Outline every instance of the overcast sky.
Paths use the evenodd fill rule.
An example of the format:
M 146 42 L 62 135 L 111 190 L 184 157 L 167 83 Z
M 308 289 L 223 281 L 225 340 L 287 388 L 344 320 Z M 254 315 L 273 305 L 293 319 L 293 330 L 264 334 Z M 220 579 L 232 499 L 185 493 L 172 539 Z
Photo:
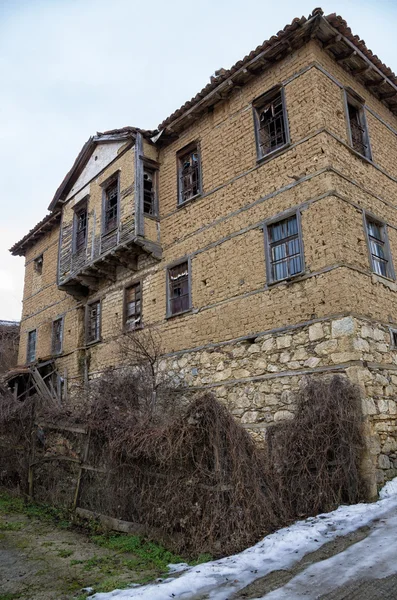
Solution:
M 0 319 L 20 319 L 23 284 L 23 258 L 12 257 L 7 249 L 45 216 L 53 194 L 88 137 L 95 132 L 130 125 L 151 129 L 202 88 L 216 69 L 230 66 L 298 16 L 308 16 L 315 7 L 314 1 L 222 0 L 150 0 L 0 0 L 0 172 L 1 180 L 0 255 Z M 321 2 L 325 13 L 336 12 L 344 17 L 350 26 L 387 65 L 397 72 L 397 47 L 395 27 L 397 12 L 397 0 L 327 1 Z

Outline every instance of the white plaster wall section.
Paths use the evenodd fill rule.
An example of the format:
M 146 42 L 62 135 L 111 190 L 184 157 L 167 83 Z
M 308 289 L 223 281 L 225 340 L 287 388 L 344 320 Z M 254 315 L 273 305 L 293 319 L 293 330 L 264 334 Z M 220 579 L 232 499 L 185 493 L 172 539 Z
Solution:
M 85 186 L 77 192 L 73 200 L 72 205 L 74 206 L 84 198 L 88 195 L 90 194 L 90 184 L 89 184 Z
M 125 145 L 125 140 L 121 141 L 115 142 L 108 142 L 97 145 L 87 164 L 67 196 L 68 201 L 74 194 L 95 177 L 111 162 L 117 157 L 120 148 Z

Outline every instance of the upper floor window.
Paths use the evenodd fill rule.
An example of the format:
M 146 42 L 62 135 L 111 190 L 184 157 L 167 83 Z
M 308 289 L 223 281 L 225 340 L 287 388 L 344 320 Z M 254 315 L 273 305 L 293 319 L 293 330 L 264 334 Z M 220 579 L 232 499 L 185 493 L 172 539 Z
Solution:
M 118 224 L 119 202 L 119 186 L 118 177 L 111 180 L 104 190 L 104 234 L 116 228 Z
M 371 159 L 371 154 L 367 126 L 363 104 L 363 102 L 349 94 L 347 94 L 347 106 L 349 130 L 349 138 L 350 144 L 353 148 L 355 150 L 363 156 L 367 158 Z
M 138 328 L 142 325 L 141 316 L 141 286 L 140 282 L 130 286 L 125 289 L 125 302 L 124 313 L 125 317 L 124 319 L 125 329 L 130 330 Z
M 100 337 L 101 308 L 100 299 L 87 305 L 86 312 L 86 342 L 87 344 L 99 341 Z
M 253 103 L 254 111 L 257 147 L 258 158 L 261 158 L 282 147 L 289 142 L 289 132 L 285 101 L 284 88 L 278 88 L 267 93 Z
M 303 250 L 299 218 L 299 212 L 289 217 L 268 225 L 266 231 L 266 239 L 268 266 L 268 282 L 274 282 L 287 279 L 303 272 L 304 268 Z
M 191 306 L 190 281 L 190 276 L 189 261 L 185 261 L 168 269 L 168 316 L 175 315 L 190 310 Z
M 156 215 L 157 211 L 156 202 L 156 171 L 150 168 L 144 167 L 143 176 L 143 210 L 144 214 L 152 216 Z
M 181 204 L 201 194 L 201 163 L 199 150 L 197 144 L 195 143 L 189 146 L 178 153 L 178 203 Z
M 35 361 L 36 355 L 37 330 L 33 330 L 28 333 L 27 355 L 27 362 L 30 363 Z
M 369 248 L 370 260 L 372 271 L 379 275 L 394 279 L 394 270 L 392 265 L 387 233 L 385 224 L 372 218 L 367 216 L 366 221 L 367 238 Z
M 43 267 L 43 254 L 41 254 L 41 255 L 34 259 L 34 270 L 38 275 L 42 275 Z
M 88 209 L 87 202 L 86 202 L 76 207 L 75 211 L 74 220 L 74 248 L 75 252 L 76 252 L 86 247 L 87 237 L 88 213 Z
M 63 336 L 63 319 L 62 317 L 53 321 L 52 328 L 52 354 L 59 354 L 62 352 Z

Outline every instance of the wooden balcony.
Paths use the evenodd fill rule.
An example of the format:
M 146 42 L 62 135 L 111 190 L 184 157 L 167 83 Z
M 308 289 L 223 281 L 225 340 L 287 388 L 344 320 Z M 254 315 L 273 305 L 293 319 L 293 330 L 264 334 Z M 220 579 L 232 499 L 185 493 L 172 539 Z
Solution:
M 73 241 L 71 225 L 63 227 L 60 247 L 58 287 L 77 298 L 81 298 L 98 290 L 101 281 L 105 279 L 111 282 L 116 281 L 116 271 L 118 267 L 123 267 L 131 271 L 138 271 L 138 257 L 143 254 L 150 255 L 160 261 L 162 253 L 160 245 L 141 236 L 136 236 L 134 219 L 130 217 L 129 221 L 124 221 L 114 230 L 94 237 L 88 245 L 77 252 L 73 252 Z

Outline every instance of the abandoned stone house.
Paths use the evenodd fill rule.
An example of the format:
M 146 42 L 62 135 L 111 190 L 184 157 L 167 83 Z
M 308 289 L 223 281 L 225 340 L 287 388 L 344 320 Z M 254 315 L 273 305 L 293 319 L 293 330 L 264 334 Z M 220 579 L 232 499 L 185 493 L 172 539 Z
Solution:
M 12 254 L 26 257 L 26 269 L 18 367 L 7 375 L 11 386 L 22 391 L 27 373 L 54 369 L 63 377 L 63 395 L 85 376 L 92 377 L 120 360 L 119 341 L 125 331 L 155 326 L 161 335 L 164 354 L 160 366 L 189 387 L 212 390 L 250 431 L 262 433 L 271 422 L 291 417 L 294 410 L 292 391 L 309 375 L 345 374 L 361 386 L 368 443 L 365 471 L 373 486 L 397 473 L 397 285 L 393 262 L 397 261 L 397 77 L 351 31 L 342 17 L 316 10 L 307 18 L 298 18 L 228 70 L 218 70 L 205 88 L 151 132 L 131 127 L 99 133 L 87 141 L 51 201 L 48 215 L 11 249 Z

